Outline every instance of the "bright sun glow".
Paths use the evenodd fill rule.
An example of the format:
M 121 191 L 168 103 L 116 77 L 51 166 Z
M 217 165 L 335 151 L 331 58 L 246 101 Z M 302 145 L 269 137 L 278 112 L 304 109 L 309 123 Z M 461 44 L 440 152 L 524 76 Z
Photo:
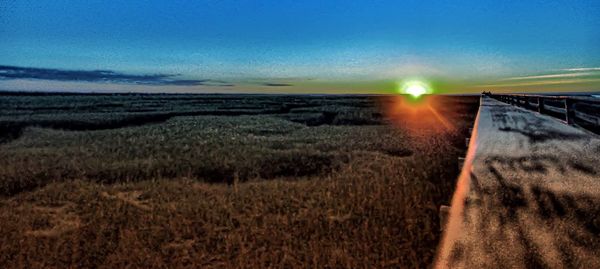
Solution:
M 426 93 L 426 90 L 424 86 L 420 85 L 412 85 L 408 87 L 407 86 L 406 93 L 407 93 L 415 97 L 418 97 Z
M 401 93 L 406 94 L 408 94 L 414 97 L 414 98 L 418 98 L 424 94 L 428 94 L 432 92 L 428 85 L 420 81 L 411 81 L 409 82 L 403 83 L 401 90 Z

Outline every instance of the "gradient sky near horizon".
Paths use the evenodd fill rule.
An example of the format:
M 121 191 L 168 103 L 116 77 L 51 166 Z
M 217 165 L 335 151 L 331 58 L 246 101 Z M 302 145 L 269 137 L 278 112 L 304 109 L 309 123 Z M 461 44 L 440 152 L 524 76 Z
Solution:
M 321 1 L 215 1 L 66 1 L 20 1 L 2 0 L 0 6 L 0 90 L 128 91 L 167 92 L 213 92 L 392 93 L 403 80 L 425 80 L 440 92 L 475 92 L 483 90 L 516 91 L 600 91 L 600 0 L 557 1 L 347 1 L 343 0 Z

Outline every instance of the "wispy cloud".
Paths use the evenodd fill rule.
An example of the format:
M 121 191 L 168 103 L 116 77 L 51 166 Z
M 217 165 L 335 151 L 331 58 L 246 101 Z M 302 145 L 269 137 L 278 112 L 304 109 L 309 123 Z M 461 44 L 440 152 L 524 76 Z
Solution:
M 561 71 L 579 72 L 584 71 L 600 71 L 600 67 L 587 67 L 583 68 L 575 68 L 561 69 Z
M 292 84 L 282 83 L 264 83 L 261 85 L 268 86 L 276 87 L 281 86 L 292 86 Z
M 512 77 L 501 80 L 509 81 L 512 80 L 528 80 L 543 79 L 556 78 L 577 77 L 588 76 L 596 74 L 592 72 L 581 72 L 579 73 L 566 73 L 556 74 L 538 75 L 530 76 Z
M 600 68 L 592 67 L 587 67 L 585 68 L 574 68 L 555 70 L 549 72 L 545 74 L 529 75 L 511 77 L 500 79 L 483 84 L 477 85 L 474 87 L 481 88 L 489 88 L 520 87 L 538 86 L 542 87 L 549 86 L 559 86 L 570 87 L 576 85 L 591 84 L 596 84 L 600 82 Z
M 133 74 L 129 74 L 108 70 L 69 70 L 46 68 L 38 68 L 26 67 L 8 66 L 0 65 L 0 79 L 32 79 L 62 81 L 118 83 L 126 84 L 149 85 L 195 86 L 201 85 L 220 86 L 234 86 L 224 81 L 205 79 L 194 80 L 190 79 L 177 79 L 175 74 L 143 74 L 139 75 Z
M 600 78 L 592 78 L 590 79 L 574 79 L 552 80 L 546 80 L 530 81 L 514 83 L 501 83 L 493 84 L 477 85 L 476 87 L 480 88 L 485 87 L 509 87 L 532 86 L 554 85 L 563 84 L 570 84 L 585 83 L 589 83 L 600 82 Z

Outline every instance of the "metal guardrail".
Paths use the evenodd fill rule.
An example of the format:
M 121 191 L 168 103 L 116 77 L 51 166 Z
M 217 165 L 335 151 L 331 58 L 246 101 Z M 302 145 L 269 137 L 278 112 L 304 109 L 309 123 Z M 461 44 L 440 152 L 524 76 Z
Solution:
M 600 135 L 600 99 L 592 97 L 568 96 L 555 96 L 539 95 L 517 94 L 498 94 L 484 93 L 484 94 L 502 102 L 525 108 L 531 110 L 536 111 L 541 114 L 552 116 L 559 119 L 565 123 L 571 125 L 575 125 L 586 129 Z

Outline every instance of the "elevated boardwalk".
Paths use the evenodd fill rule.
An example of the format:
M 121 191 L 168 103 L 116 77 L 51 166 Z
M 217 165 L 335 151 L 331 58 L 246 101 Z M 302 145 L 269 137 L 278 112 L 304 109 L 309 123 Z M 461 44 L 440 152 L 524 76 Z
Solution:
M 483 97 L 466 158 L 451 205 L 449 220 L 439 249 L 436 268 L 600 268 L 600 140 L 598 136 L 562 123 L 554 118 L 503 103 L 488 97 Z

